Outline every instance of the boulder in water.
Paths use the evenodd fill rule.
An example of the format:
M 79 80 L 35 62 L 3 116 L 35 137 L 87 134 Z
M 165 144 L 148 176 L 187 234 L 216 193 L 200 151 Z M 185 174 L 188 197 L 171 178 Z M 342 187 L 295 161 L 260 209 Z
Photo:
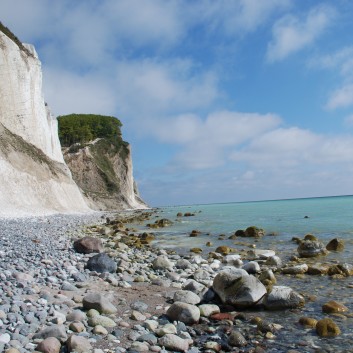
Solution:
M 343 251 L 344 249 L 344 241 L 336 238 L 334 239 L 333 239 L 326 245 L 326 249 L 330 251 Z
M 297 250 L 300 257 L 309 258 L 327 254 L 327 251 L 323 243 L 319 241 L 318 241 L 305 240 L 300 243 L 298 248 Z
M 291 288 L 286 286 L 274 286 L 270 293 L 266 294 L 263 300 L 263 304 L 267 310 L 275 310 L 292 309 L 304 306 L 305 302 L 304 297 L 295 291 Z
M 213 283 L 213 288 L 224 304 L 228 304 L 243 308 L 251 307 L 261 300 L 266 293 L 266 287 L 255 277 L 246 273 L 246 271 L 238 269 L 231 269 L 222 271 L 215 276 Z

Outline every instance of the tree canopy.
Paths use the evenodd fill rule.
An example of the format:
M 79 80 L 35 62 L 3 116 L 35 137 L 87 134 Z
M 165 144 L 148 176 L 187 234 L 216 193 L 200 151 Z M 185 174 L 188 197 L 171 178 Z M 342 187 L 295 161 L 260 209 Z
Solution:
M 90 114 L 69 114 L 71 115 L 59 116 L 58 118 L 59 136 L 62 146 L 68 147 L 76 143 L 86 143 L 97 138 L 107 138 L 111 140 L 120 141 L 122 140 L 121 135 L 121 129 L 122 123 L 116 117 Z

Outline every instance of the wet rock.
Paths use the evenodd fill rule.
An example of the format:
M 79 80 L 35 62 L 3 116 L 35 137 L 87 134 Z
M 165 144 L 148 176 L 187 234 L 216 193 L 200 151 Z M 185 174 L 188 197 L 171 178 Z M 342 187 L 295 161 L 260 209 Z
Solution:
M 260 281 L 267 287 L 267 286 L 271 286 L 277 282 L 277 281 L 274 274 L 272 270 L 265 270 L 261 272 L 258 278 L 259 278 Z
M 181 338 L 173 334 L 167 334 L 160 338 L 159 337 L 158 344 L 161 346 L 163 346 L 168 350 L 180 352 L 185 352 L 189 349 L 189 345 L 188 340 L 184 339 Z
M 230 247 L 226 246 L 220 246 L 216 248 L 215 252 L 218 253 L 225 255 L 229 254 L 232 250 Z
M 215 276 L 213 283 L 213 288 L 224 304 L 228 304 L 243 308 L 249 307 L 257 303 L 266 293 L 266 288 L 256 277 L 249 275 L 245 272 L 238 269 L 230 270 L 222 271 Z
M 202 253 L 203 250 L 201 248 L 193 247 L 195 248 L 191 248 L 190 251 L 190 252 L 195 253 L 197 254 Z
M 318 321 L 316 319 L 308 317 L 302 317 L 299 319 L 299 323 L 304 326 L 308 327 L 315 328 Z
M 289 267 L 283 268 L 282 271 L 283 274 L 303 274 L 307 272 L 308 270 L 308 265 L 306 264 L 300 264 L 302 265 L 297 265 Z
M 170 226 L 174 223 L 173 222 L 167 219 L 161 219 L 156 221 L 152 224 L 147 224 L 147 227 L 152 228 L 163 228 L 169 226 Z
M 330 251 L 343 251 L 345 246 L 344 245 L 344 241 L 337 238 L 333 239 L 326 245 L 326 249 Z
M 92 348 L 92 347 L 90 343 L 86 338 L 81 336 L 71 335 L 67 341 L 67 344 L 68 352 L 72 352 L 83 353 L 91 352 Z
M 297 250 L 300 257 L 307 258 L 314 257 L 327 254 L 327 251 L 323 243 L 319 241 L 318 241 L 305 240 L 300 243 L 298 248 Z
M 229 254 L 231 255 L 227 255 L 223 257 L 222 262 L 226 264 L 233 265 L 238 262 L 241 258 L 242 257 L 238 254 Z
M 275 256 L 275 251 L 271 250 L 261 249 L 251 249 L 253 250 L 249 250 L 247 253 L 249 259 L 253 260 L 257 259 L 266 260 L 271 257 Z
M 89 259 L 85 267 L 91 271 L 94 271 L 100 273 L 108 272 L 109 273 L 115 273 L 117 269 L 117 265 L 115 261 L 105 253 L 102 253 L 95 255 Z
M 59 340 L 57 338 L 53 337 L 48 337 L 38 344 L 36 348 L 37 351 L 45 353 L 59 353 L 61 348 L 61 344 Z
M 259 262 L 251 261 L 242 266 L 242 269 L 246 271 L 250 274 L 255 274 L 259 272 L 260 272 L 261 269 L 259 264 L 257 263 Z
M 272 323 L 266 320 L 260 320 L 257 324 L 257 328 L 260 332 L 264 333 L 271 332 L 269 333 L 274 333 L 280 329 L 282 328 L 282 326 Z
M 275 255 L 276 256 L 272 256 L 268 257 L 265 263 L 268 266 L 273 266 L 278 268 L 282 267 L 282 261 L 279 257 Z
M 318 241 L 318 238 L 312 234 L 306 234 L 304 238 L 305 242 L 306 240 L 309 241 Z
M 196 294 L 191 291 L 185 290 L 175 291 L 173 298 L 174 302 L 182 302 L 195 305 L 199 303 L 200 303 L 200 297 Z
M 307 274 L 312 275 L 323 275 L 327 274 L 329 269 L 328 266 L 319 264 L 315 264 L 308 266 L 308 269 Z
M 316 327 L 316 331 L 319 336 L 324 337 L 333 337 L 338 336 L 341 332 L 339 328 L 335 322 L 331 319 L 329 318 L 325 318 L 318 321 Z
M 243 335 L 238 331 L 233 330 L 229 336 L 228 340 L 228 344 L 231 346 L 239 347 L 243 347 L 247 345 L 247 341 Z
M 196 237 L 201 234 L 201 232 L 197 230 L 192 230 L 189 236 L 192 237 Z
M 104 314 L 112 314 L 117 312 L 117 308 L 104 296 L 100 293 L 95 292 L 97 293 L 91 293 L 85 296 L 82 301 L 83 307 L 85 310 L 93 309 L 97 310 L 99 313 Z
M 171 305 L 166 314 L 171 320 L 180 321 L 186 324 L 193 324 L 198 322 L 200 317 L 200 311 L 197 306 L 185 303 L 179 302 L 175 302 L 175 303 Z
M 353 265 L 345 263 L 343 264 L 339 264 L 330 266 L 328 271 L 328 275 L 332 276 L 337 275 L 341 275 L 346 277 L 351 276 L 353 275 Z
M 348 310 L 348 308 L 344 305 L 341 303 L 340 303 L 333 300 L 326 303 L 322 306 L 322 311 L 329 314 L 332 313 L 338 313 L 347 312 Z
M 265 233 L 264 230 L 255 226 L 249 226 L 245 231 L 245 236 L 248 237 L 260 237 L 264 236 Z
M 274 286 L 271 291 L 271 292 L 265 295 L 263 300 L 263 304 L 267 310 L 275 310 L 292 309 L 304 306 L 305 305 L 305 301 L 304 297 L 289 287 L 283 286 Z
M 87 254 L 92 253 L 101 253 L 103 250 L 103 246 L 102 241 L 98 238 L 88 236 L 83 238 L 76 240 L 73 244 L 74 249 L 79 253 Z

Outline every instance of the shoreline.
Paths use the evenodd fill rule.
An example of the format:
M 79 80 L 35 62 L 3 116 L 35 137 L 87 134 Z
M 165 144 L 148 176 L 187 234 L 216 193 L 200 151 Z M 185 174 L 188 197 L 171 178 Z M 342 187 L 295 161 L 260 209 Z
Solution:
M 31 298 L 31 307 L 37 308 L 40 312 L 44 311 L 43 304 L 47 314 L 43 322 L 39 322 L 35 332 L 28 332 L 29 338 L 45 327 L 64 325 L 67 335 L 76 335 L 90 342 L 92 349 L 106 349 L 106 352 L 143 351 L 149 350 L 157 352 L 163 347 L 158 344 L 160 337 L 145 325 L 148 320 L 155 321 L 160 328 L 169 322 L 165 315 L 173 300 L 172 293 L 181 289 L 192 278 L 205 287 L 211 284 L 213 279 L 223 265 L 216 259 L 210 262 L 195 254 L 178 254 L 161 249 L 128 245 L 129 238 L 137 238 L 138 228 L 134 232 L 126 229 L 125 225 L 112 231 L 106 224 L 106 217 L 113 219 L 117 212 L 102 212 L 81 215 L 65 214 L 35 217 L 32 222 L 28 222 L 28 218 L 0 219 L 2 230 L 2 248 L 1 258 L 2 281 L 7 287 L 1 286 L 0 320 L 4 320 L 0 330 L 0 340 L 7 332 L 12 339 L 8 342 L 16 341 L 12 336 L 17 326 L 7 318 L 12 312 L 5 312 L 7 301 L 11 308 L 25 298 Z M 247 344 L 237 348 L 239 352 L 272 352 L 305 352 L 317 352 L 317 343 L 299 339 L 291 344 L 281 339 L 283 335 L 291 331 L 290 326 L 266 335 L 272 330 L 260 333 L 254 319 L 258 317 L 266 318 L 262 309 L 232 310 L 213 298 L 209 303 L 217 305 L 226 316 L 219 321 L 202 316 L 198 324 L 190 325 L 178 329 L 178 325 L 170 322 L 176 328 L 176 333 L 188 347 L 189 353 L 197 353 L 200 349 L 212 352 L 225 351 L 229 333 L 236 329 L 246 338 Z M 104 328 L 108 333 L 93 333 L 94 327 L 89 325 L 87 319 L 81 320 L 86 330 L 76 334 L 70 328 L 70 322 L 65 318 L 74 311 L 82 311 L 82 298 L 89 292 L 101 292 L 118 310 L 114 315 L 106 315 L 116 323 L 115 328 Z M 106 252 L 117 262 L 119 272 L 101 274 L 83 269 L 87 262 L 94 254 L 77 254 L 72 247 L 73 239 L 79 236 L 88 235 L 101 238 Z M 168 258 L 169 264 L 164 268 L 154 269 L 152 263 L 160 256 Z M 36 339 L 28 342 L 25 350 L 18 348 L 19 352 L 33 352 L 41 339 Z M 340 338 L 327 342 L 323 341 L 323 346 L 335 347 L 335 352 L 341 352 L 335 346 L 341 342 Z M 134 343 L 142 335 L 154 335 L 157 341 L 147 339 L 140 344 Z M 184 269 L 176 267 L 177 262 L 182 260 L 191 263 Z M 74 291 L 66 291 L 63 287 L 64 281 L 76 287 Z M 132 217 L 145 211 L 128 211 L 122 213 Z M 18 280 L 17 272 L 29 275 L 28 280 Z M 81 282 L 74 280 L 82 274 L 86 281 Z M 215 340 L 211 339 L 217 332 L 220 338 Z M 136 304 L 141 301 L 148 306 L 144 309 L 143 304 Z M 214 332 L 209 332 L 208 327 L 213 327 Z M 288 316 L 296 317 L 297 313 L 292 313 Z M 308 334 L 304 329 L 298 329 L 303 333 Z M 3 329 L 13 327 L 14 331 Z M 135 304 L 138 311 L 130 306 Z M 25 321 L 23 325 L 31 325 Z

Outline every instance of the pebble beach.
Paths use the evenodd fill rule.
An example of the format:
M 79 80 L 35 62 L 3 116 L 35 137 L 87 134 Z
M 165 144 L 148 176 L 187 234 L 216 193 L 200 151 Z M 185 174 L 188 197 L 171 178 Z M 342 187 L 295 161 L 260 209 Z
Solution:
M 95 213 L 83 215 L 58 215 L 29 218 L 0 219 L 0 351 L 9 353 L 42 352 L 54 353 L 65 352 L 187 352 L 191 353 L 244 352 L 262 353 L 269 352 L 298 353 L 351 352 L 352 339 L 340 328 L 340 322 L 352 322 L 352 317 L 344 303 L 335 302 L 333 314 L 322 318 L 330 320 L 321 333 L 317 327 L 317 321 L 301 310 L 308 298 L 301 295 L 299 289 L 284 286 L 276 272 L 282 266 L 280 256 L 270 252 L 252 252 L 248 258 L 219 252 L 209 258 L 195 253 L 182 254 L 150 246 L 152 236 L 139 230 L 137 221 L 153 213 L 135 211 L 123 214 Z M 237 302 L 230 301 L 234 295 L 228 292 L 229 284 L 241 277 L 249 282 L 241 294 L 237 293 Z M 75 241 L 84 238 L 96 239 L 98 243 L 90 244 L 87 250 L 78 251 Z M 292 276 L 300 274 L 300 264 L 292 267 Z M 263 297 L 267 290 L 266 299 L 259 304 L 256 296 Z M 275 290 L 286 298 L 275 298 Z M 352 269 L 347 265 L 347 277 Z M 275 307 L 274 315 L 270 314 Z

